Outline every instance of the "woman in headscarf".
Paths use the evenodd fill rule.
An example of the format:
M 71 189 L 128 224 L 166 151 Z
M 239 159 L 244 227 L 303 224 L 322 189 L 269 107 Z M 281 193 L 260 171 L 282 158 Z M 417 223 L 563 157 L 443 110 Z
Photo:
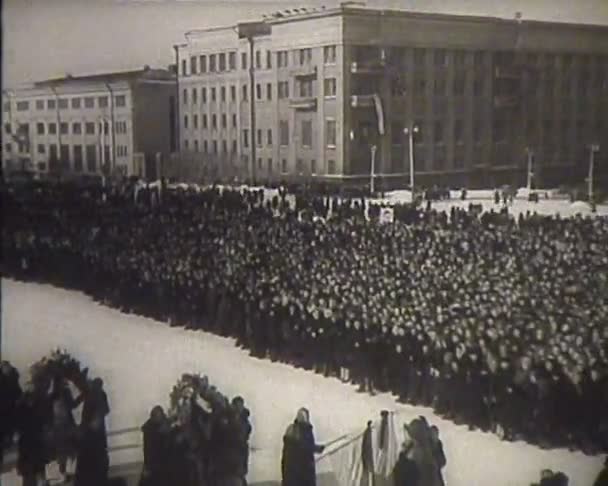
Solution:
M 295 420 L 287 429 L 283 438 L 282 471 L 282 486 L 316 486 L 316 475 L 314 454 L 323 452 L 324 446 L 316 444 L 308 410 L 302 407 L 298 412 Z

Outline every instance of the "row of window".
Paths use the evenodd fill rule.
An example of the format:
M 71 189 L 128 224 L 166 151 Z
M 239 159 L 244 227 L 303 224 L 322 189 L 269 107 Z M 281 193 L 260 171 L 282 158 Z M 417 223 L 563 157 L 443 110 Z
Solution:
M 72 109 L 80 109 L 83 107 L 88 109 L 97 107 L 102 108 L 108 107 L 109 101 L 109 96 L 101 96 L 97 97 L 80 97 L 51 99 L 41 100 L 35 100 L 35 109 L 39 111 L 44 110 L 62 110 L 67 109 L 71 106 Z M 21 112 L 30 110 L 30 100 L 22 100 L 16 102 L 16 109 Z M 116 107 L 126 107 L 126 95 L 116 95 L 114 99 Z M 10 111 L 10 102 L 5 102 L 4 107 L 4 111 Z
M 209 129 L 209 120 L 211 120 L 211 129 L 215 130 L 218 129 L 218 114 L 212 114 L 209 118 L 207 114 L 202 114 L 202 129 Z M 228 117 L 225 113 L 220 116 L 219 120 L 221 121 L 221 128 L 226 129 L 228 124 Z M 199 115 L 195 113 L 192 117 L 193 124 L 192 129 L 199 129 Z M 231 126 L 236 129 L 237 126 L 237 115 L 232 113 L 231 118 Z M 183 125 L 184 129 L 189 129 L 189 115 L 184 115 L 183 121 Z
M 100 122 L 75 122 L 71 123 L 65 122 L 61 122 L 58 124 L 54 122 L 47 123 L 39 122 L 36 125 L 36 131 L 37 135 L 56 135 L 58 126 L 59 126 L 59 133 L 63 135 L 73 134 L 74 135 L 80 135 L 84 133 L 87 135 L 95 135 L 101 133 Z M 119 121 L 115 123 L 115 134 L 123 134 L 127 133 L 127 121 Z M 28 136 L 30 127 L 28 123 L 23 123 L 17 129 L 17 133 Z M 103 130 L 105 135 L 109 135 L 109 122 L 103 122 Z M 7 123 L 5 126 L 5 134 L 12 134 L 12 125 Z
M 212 140 L 210 145 L 209 140 L 203 140 L 202 147 L 202 152 L 208 154 L 210 153 L 216 155 L 220 153 L 228 154 L 228 140 L 221 140 L 221 153 L 220 150 L 220 146 L 218 140 Z M 201 152 L 201 147 L 199 144 L 199 140 L 195 139 L 191 147 L 188 139 L 184 139 L 184 149 L 188 150 L 192 149 L 196 152 Z M 236 154 L 237 152 L 237 140 L 232 140 L 231 145 L 231 152 L 229 153 Z
M 181 66 L 182 76 L 210 73 L 233 71 L 237 69 L 237 51 L 231 51 L 226 53 L 218 53 L 195 56 L 191 56 L 189 60 L 189 73 L 188 70 L 188 61 L 184 59 Z M 272 69 L 273 65 L 273 53 L 276 60 L 276 64 L 278 68 L 284 68 L 289 66 L 289 53 L 291 52 L 293 65 L 304 65 L 312 63 L 312 48 L 302 48 L 291 51 L 283 50 L 273 52 L 267 49 L 264 53 L 260 50 L 255 51 L 255 56 L 254 65 L 256 69 Z M 323 46 L 323 58 L 326 65 L 336 63 L 336 45 Z M 241 52 L 241 69 L 244 70 L 248 69 L 248 57 L 246 52 Z
M 337 125 L 335 119 L 328 118 L 325 122 L 325 141 L 328 148 L 335 148 L 337 141 Z M 300 142 L 303 147 L 312 147 L 313 143 L 313 131 L 312 120 L 301 120 L 301 135 Z M 290 135 L 289 124 L 287 120 L 279 120 L 279 146 L 287 146 L 291 143 Z M 256 145 L 261 148 L 264 144 L 263 129 L 258 129 L 256 135 Z M 249 137 L 249 129 L 243 129 L 243 144 L 244 148 L 248 148 L 250 144 Z M 271 128 L 266 131 L 266 145 L 273 146 L 273 132 Z
M 59 146 L 59 153 L 57 144 L 37 144 L 36 149 L 37 154 L 42 155 L 49 155 L 49 159 L 60 159 L 63 161 L 74 161 L 75 163 L 83 160 L 83 145 L 74 145 L 72 146 L 63 144 Z M 86 150 L 86 159 L 95 163 L 99 146 L 91 144 L 84 146 Z M 116 145 L 116 153 L 117 157 L 126 157 L 129 153 L 128 146 L 124 145 Z M 28 144 L 19 144 L 18 151 L 24 153 L 28 151 Z M 11 153 L 13 149 L 12 144 L 6 142 L 3 147 L 7 153 Z M 110 160 L 110 146 L 105 145 L 106 152 L 105 156 L 106 160 Z
M 189 90 L 185 87 L 182 91 L 182 100 L 183 104 L 188 104 L 190 100 L 192 104 L 199 104 L 199 91 L 200 93 L 200 102 L 205 105 L 210 98 L 210 102 L 216 102 L 218 98 L 218 90 L 220 102 L 227 102 L 228 89 L 225 85 L 218 88 L 214 87 L 202 87 L 200 88 L 194 87 Z M 295 81 L 296 91 L 297 95 L 301 97 L 313 97 L 314 88 L 314 80 L 309 79 Z M 267 100 L 273 100 L 274 87 L 272 83 L 267 83 L 264 91 L 264 86 L 258 83 L 256 86 L 256 99 L 260 100 L 264 99 L 264 95 Z M 324 90 L 323 93 L 325 97 L 335 97 L 337 93 L 337 83 L 335 78 L 325 78 L 323 86 Z M 290 81 L 279 81 L 277 84 L 277 97 L 280 99 L 285 99 L 290 97 Z M 236 86 L 232 84 L 229 88 L 231 102 L 236 102 Z M 248 100 L 248 85 L 244 84 L 242 87 L 242 96 L 243 100 Z
M 264 165 L 264 158 L 257 158 L 257 167 L 259 171 L 265 171 L 269 173 L 280 171 L 283 175 L 288 173 L 288 166 L 287 159 L 281 159 L 280 169 L 277 164 L 276 171 L 275 168 L 274 160 L 271 158 L 266 159 L 266 165 Z M 317 166 L 317 162 L 314 158 L 308 162 L 303 159 L 296 159 L 296 174 L 303 174 L 308 173 L 313 174 L 317 174 L 319 169 Z M 335 160 L 327 160 L 327 174 L 336 174 L 336 165 Z

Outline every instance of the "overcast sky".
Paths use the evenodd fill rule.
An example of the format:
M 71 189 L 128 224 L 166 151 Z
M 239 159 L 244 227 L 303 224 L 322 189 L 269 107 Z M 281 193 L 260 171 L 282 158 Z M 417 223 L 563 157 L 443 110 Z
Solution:
M 172 45 L 184 40 L 184 32 L 192 29 L 228 25 L 240 20 L 252 19 L 279 9 L 302 6 L 337 5 L 337 0 L 303 0 L 295 2 L 284 0 L 9 0 L 3 0 L 3 49 L 2 56 L 4 85 L 8 86 L 71 73 L 75 75 L 112 70 L 122 70 L 140 67 L 145 64 L 164 67 L 172 61 Z M 589 23 L 608 25 L 608 0 L 367 0 L 367 6 L 405 9 L 430 12 L 487 15 L 512 18 L 516 11 L 522 11 L 524 18 Z

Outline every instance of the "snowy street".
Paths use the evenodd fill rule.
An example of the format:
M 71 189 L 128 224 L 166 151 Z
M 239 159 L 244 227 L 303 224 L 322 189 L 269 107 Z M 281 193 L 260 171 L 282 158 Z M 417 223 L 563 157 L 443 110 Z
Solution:
M 342 384 L 337 378 L 327 378 L 282 364 L 253 358 L 245 351 L 237 348 L 232 340 L 197 331 L 189 331 L 149 319 L 127 314 L 99 305 L 83 294 L 43 285 L 23 283 L 2 279 L 1 359 L 8 360 L 19 369 L 23 383 L 28 377 L 28 366 L 57 347 L 64 348 L 90 369 L 89 375 L 103 378 L 110 402 L 109 431 L 140 426 L 147 418 L 150 410 L 156 403 L 168 407 L 170 390 L 183 373 L 199 373 L 208 375 L 210 382 L 228 396 L 242 395 L 252 415 L 253 428 L 249 483 L 279 479 L 282 435 L 300 406 L 310 409 L 318 443 L 328 442 L 345 434 L 364 429 L 367 419 L 377 420 L 381 409 L 402 410 L 407 421 L 422 414 L 439 427 L 448 461 L 445 473 L 447 486 L 528 486 L 539 479 L 540 470 L 547 468 L 563 471 L 569 476 L 571 486 L 590 486 L 602 465 L 603 457 L 591 457 L 565 450 L 545 451 L 520 442 L 507 444 L 492 435 L 469 431 L 465 426 L 458 426 L 434 416 L 429 409 L 401 405 L 390 395 L 370 396 L 356 392 L 354 386 Z M 110 456 L 114 465 L 142 459 L 140 449 L 126 449 Z M 121 438 L 126 444 L 141 443 L 139 433 Z

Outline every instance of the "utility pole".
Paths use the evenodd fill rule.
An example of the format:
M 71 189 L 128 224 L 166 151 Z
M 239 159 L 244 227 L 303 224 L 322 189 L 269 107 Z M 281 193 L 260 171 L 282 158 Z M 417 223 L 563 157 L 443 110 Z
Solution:
M 255 98 L 256 92 L 255 88 L 254 41 L 253 35 L 251 35 L 247 38 L 249 45 L 249 81 L 250 89 L 249 87 L 250 94 L 249 98 L 251 139 L 251 170 L 252 184 L 256 177 L 256 133 Z
M 415 178 L 415 167 L 414 158 L 413 141 L 413 137 L 414 133 L 418 133 L 419 127 L 411 123 L 409 127 L 404 128 L 404 133 L 408 138 L 409 163 L 410 179 L 410 188 L 412 195 L 412 202 L 414 202 Z
M 531 149 L 527 147 L 526 149 L 527 159 L 527 182 L 526 186 L 529 192 L 532 188 L 532 177 L 533 179 L 532 165 L 533 161 L 534 153 Z
M 376 145 L 372 145 L 371 148 L 371 162 L 370 183 L 370 195 L 373 197 L 375 190 L 375 163 L 377 147 Z

